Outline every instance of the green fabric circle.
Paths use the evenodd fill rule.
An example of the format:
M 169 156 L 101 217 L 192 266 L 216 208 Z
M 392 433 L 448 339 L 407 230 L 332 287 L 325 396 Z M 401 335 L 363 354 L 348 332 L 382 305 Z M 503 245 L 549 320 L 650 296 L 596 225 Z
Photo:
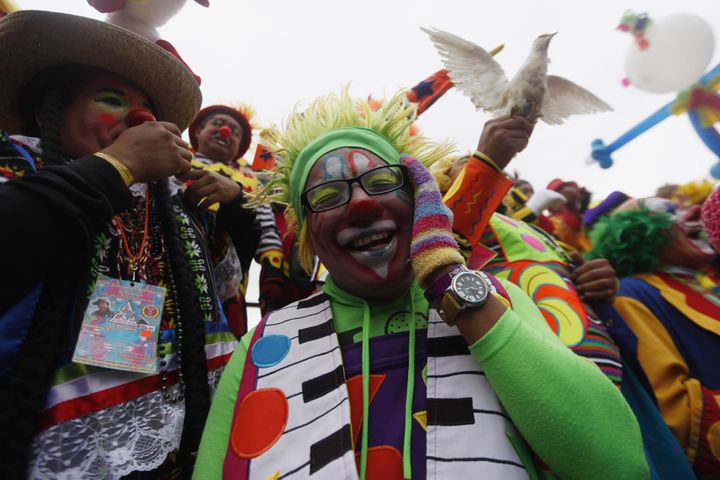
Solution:
M 360 127 L 350 127 L 332 130 L 320 136 L 306 146 L 298 155 L 293 165 L 290 175 L 289 182 L 291 202 L 299 224 L 302 224 L 303 217 L 301 199 L 309 173 L 317 160 L 328 152 L 341 148 L 360 148 L 371 152 L 383 159 L 389 164 L 400 164 L 400 154 L 386 137 L 371 129 Z

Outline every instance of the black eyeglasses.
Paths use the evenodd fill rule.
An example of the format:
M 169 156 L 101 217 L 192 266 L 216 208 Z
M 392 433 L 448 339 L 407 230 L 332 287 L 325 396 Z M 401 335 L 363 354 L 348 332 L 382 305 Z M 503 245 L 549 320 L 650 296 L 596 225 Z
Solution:
M 358 183 L 365 193 L 372 196 L 388 193 L 402 188 L 405 184 L 405 167 L 401 165 L 386 165 L 369 170 L 358 176 L 350 179 L 335 180 L 319 184 L 305 191 L 301 197 L 302 204 L 314 213 L 330 210 L 346 204 L 350 201 L 353 183 Z

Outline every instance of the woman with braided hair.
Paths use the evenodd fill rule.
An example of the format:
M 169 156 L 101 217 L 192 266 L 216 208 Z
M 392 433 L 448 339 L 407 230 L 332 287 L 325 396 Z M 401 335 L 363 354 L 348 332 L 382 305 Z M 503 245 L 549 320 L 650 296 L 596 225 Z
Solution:
M 194 475 L 198 479 L 359 478 L 486 478 L 501 479 L 540 478 L 548 468 L 558 478 L 648 478 L 636 420 L 616 388 L 593 365 L 571 353 L 553 334 L 530 299 L 511 284 L 466 267 L 451 232 L 452 218 L 426 165 L 449 152 L 420 137 L 411 137 L 408 130 L 417 112 L 398 94 L 377 111 L 344 93 L 318 99 L 300 115 L 292 115 L 275 148 L 280 160 L 265 192 L 271 200 L 289 205 L 286 213 L 299 233 L 299 259 L 307 270 L 316 254 L 330 273 L 321 292 L 271 313 L 242 338 L 223 375 L 208 418 Z
M 0 134 L 0 248 L 5 254 L 0 281 L 0 365 L 0 477 L 5 478 L 156 478 L 165 474 L 189 478 L 214 386 L 235 345 L 215 294 L 203 206 L 221 203 L 216 220 L 234 240 L 258 236 L 256 231 L 239 231 L 234 225 L 248 225 L 240 188 L 218 175 L 190 185 L 184 195 L 169 177 L 189 172 L 191 155 L 179 133 L 191 122 L 201 103 L 200 91 L 190 71 L 172 55 L 124 29 L 82 17 L 38 11 L 21 11 L 0 19 L 0 63 L 5 66 L 0 85 L 4 100 L 0 107 L 0 126 L 13 135 Z M 100 297 L 112 310 L 102 321 L 88 321 Z M 100 342 L 103 354 L 93 357 L 85 349 Z M 202 198 L 199 208 L 188 208 L 187 199 Z

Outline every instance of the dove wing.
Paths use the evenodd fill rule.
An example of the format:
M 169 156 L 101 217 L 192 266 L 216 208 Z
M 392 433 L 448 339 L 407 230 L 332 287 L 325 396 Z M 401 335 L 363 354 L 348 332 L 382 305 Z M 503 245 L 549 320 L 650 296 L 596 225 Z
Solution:
M 509 83 L 503 70 L 490 54 L 481 47 L 448 32 L 433 28 L 421 28 L 431 39 L 438 51 L 453 83 L 460 89 L 462 93 L 469 97 L 478 109 L 495 109 Z
M 586 114 L 607 111 L 612 111 L 612 107 L 584 88 L 562 77 L 549 75 L 547 77 L 547 91 L 544 98 L 540 118 L 545 122 L 552 125 L 562 124 L 568 116 L 578 114 Z

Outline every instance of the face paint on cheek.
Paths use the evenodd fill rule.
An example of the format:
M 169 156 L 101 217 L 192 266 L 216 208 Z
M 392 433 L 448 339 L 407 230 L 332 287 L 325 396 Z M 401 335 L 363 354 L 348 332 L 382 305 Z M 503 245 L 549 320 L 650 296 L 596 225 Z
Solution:
M 98 121 L 102 124 L 111 128 L 120 123 L 120 120 L 115 116 L 107 112 L 103 112 L 98 115 Z

